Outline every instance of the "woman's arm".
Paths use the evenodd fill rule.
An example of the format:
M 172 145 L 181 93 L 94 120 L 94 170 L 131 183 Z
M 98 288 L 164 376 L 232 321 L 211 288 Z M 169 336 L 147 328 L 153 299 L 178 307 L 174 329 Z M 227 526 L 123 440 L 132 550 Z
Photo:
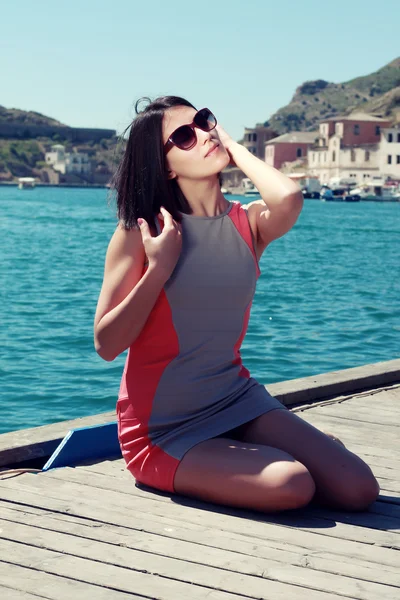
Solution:
M 295 224 L 303 206 L 303 196 L 299 185 L 276 169 L 270 166 L 250 153 L 245 147 L 232 140 L 221 127 L 217 126 L 218 133 L 222 142 L 230 155 L 232 160 L 254 184 L 262 198 L 262 202 L 256 201 L 248 205 L 249 219 L 255 218 L 257 225 L 257 233 L 265 246 L 273 240 L 285 234 Z
M 147 223 L 143 221 L 140 231 L 128 230 L 118 227 L 110 242 L 106 258 L 103 283 L 98 302 L 94 324 L 94 338 L 96 351 L 104 360 L 112 361 L 132 344 L 141 332 L 154 306 L 165 283 L 171 275 L 179 256 L 181 247 L 181 232 L 179 226 L 174 226 L 171 215 L 162 209 L 164 213 L 165 225 L 162 233 L 157 238 L 152 238 Z M 143 266 L 146 253 L 149 261 L 148 269 L 143 276 Z

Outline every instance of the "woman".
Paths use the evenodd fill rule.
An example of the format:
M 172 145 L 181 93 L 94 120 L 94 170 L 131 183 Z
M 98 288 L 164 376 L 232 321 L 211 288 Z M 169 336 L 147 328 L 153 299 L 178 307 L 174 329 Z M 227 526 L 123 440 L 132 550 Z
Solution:
M 107 250 L 104 278 L 95 318 L 95 347 L 100 356 L 109 362 L 129 347 L 117 405 L 119 441 L 127 466 L 139 483 L 213 502 L 265 511 L 277 511 L 305 506 L 315 496 L 333 506 L 353 510 L 364 510 L 377 496 L 379 487 L 368 466 L 343 446 L 286 409 L 243 367 L 239 349 L 245 334 L 259 269 L 258 262 L 267 245 L 293 228 L 304 202 L 298 185 L 251 154 L 227 135 L 207 108 L 197 111 L 188 101 L 177 97 L 162 97 L 148 104 L 132 123 L 126 150 L 115 178 L 119 223 Z M 257 187 L 263 199 L 244 206 L 228 202 L 220 191 L 219 174 L 230 162 L 234 162 Z

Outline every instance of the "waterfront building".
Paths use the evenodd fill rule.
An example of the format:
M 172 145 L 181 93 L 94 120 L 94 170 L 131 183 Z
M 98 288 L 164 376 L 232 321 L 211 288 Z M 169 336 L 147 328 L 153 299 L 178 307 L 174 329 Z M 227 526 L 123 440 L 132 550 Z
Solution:
M 400 127 L 391 127 L 389 128 L 382 129 L 381 134 L 379 161 L 379 169 L 382 177 L 388 177 L 400 181 Z
M 91 165 L 89 160 L 89 156 L 85 153 L 74 152 L 66 154 L 64 145 L 56 144 L 51 147 L 51 151 L 45 153 L 45 160 L 48 165 L 53 167 L 54 170 L 64 174 L 90 175 L 91 171 Z
M 51 151 L 45 153 L 45 161 L 47 165 L 52 166 L 54 170 L 65 173 L 65 147 L 60 144 L 55 144 L 51 147 Z
M 293 163 L 299 161 L 302 163 L 306 161 L 309 148 L 313 146 L 318 135 L 317 131 L 311 132 L 293 132 L 287 133 L 266 142 L 265 147 L 264 159 L 267 164 L 280 170 L 286 163 Z
M 310 175 L 317 176 L 322 184 L 327 183 L 334 178 L 338 178 L 353 181 L 358 185 L 369 182 L 375 177 L 380 175 L 381 157 L 381 132 L 390 126 L 390 121 L 372 115 L 361 113 L 354 113 L 347 116 L 332 117 L 321 121 L 319 128 L 319 135 L 314 145 L 310 146 L 308 152 L 308 171 Z
M 264 160 L 265 154 L 265 143 L 270 140 L 277 137 L 279 135 L 270 128 L 259 124 L 258 124 L 253 128 L 245 128 L 243 140 L 243 144 L 249 151 L 260 159 Z

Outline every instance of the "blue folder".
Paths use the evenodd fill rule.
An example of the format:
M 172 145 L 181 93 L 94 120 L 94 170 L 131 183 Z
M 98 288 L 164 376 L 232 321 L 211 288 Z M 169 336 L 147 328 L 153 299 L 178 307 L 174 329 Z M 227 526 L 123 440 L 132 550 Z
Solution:
M 121 457 L 121 451 L 118 439 L 117 426 L 117 421 L 110 423 L 79 428 L 71 430 L 65 437 L 56 449 L 44 466 L 42 470 L 46 471 L 50 469 L 68 466 L 75 466 L 80 463 L 90 461 L 96 462 L 107 459 L 116 458 Z

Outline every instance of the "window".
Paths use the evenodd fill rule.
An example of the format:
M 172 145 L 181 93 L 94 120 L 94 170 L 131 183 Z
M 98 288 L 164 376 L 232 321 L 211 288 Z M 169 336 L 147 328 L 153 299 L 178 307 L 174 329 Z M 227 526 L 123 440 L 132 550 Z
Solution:
M 375 129 L 375 135 L 378 135 L 376 136 L 380 135 L 380 126 L 376 126 Z
M 399 164 L 400 164 L 400 155 L 397 155 L 396 159 L 396 163 Z
M 400 133 L 398 133 L 397 136 L 397 143 L 400 143 Z
M 355 162 L 356 158 L 356 155 L 355 150 L 351 150 L 351 161 L 354 162 Z
M 392 164 L 392 157 L 393 156 L 389 155 L 387 157 L 387 162 L 388 164 Z
M 336 158 L 336 153 L 334 150 L 332 153 L 332 161 L 335 162 Z
M 359 135 L 360 133 L 360 127 L 357 123 L 355 126 L 354 124 L 354 133 L 355 135 Z
M 391 143 L 393 142 L 393 135 L 394 134 L 390 133 L 388 135 L 388 142 Z
M 367 163 L 370 159 L 370 153 L 369 151 L 365 151 L 365 160 Z
M 257 141 L 257 135 L 255 132 L 253 135 L 253 141 Z
M 302 156 L 302 150 L 301 148 L 297 148 L 296 154 L 297 158 L 303 157 Z

